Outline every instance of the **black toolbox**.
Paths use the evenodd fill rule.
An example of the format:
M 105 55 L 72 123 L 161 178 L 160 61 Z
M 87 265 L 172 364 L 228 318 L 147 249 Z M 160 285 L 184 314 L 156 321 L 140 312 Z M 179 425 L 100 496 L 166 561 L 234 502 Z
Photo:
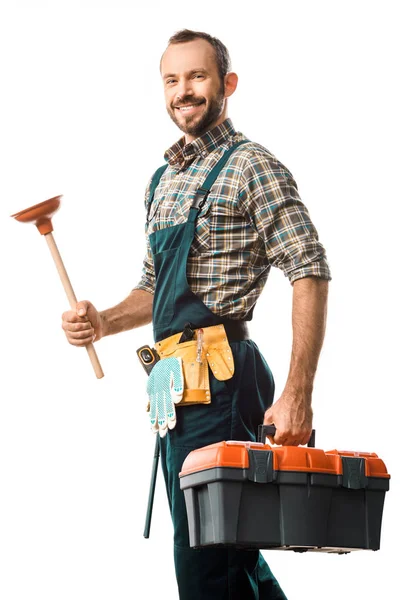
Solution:
M 272 446 L 265 444 L 265 426 L 259 426 L 259 442 L 224 441 L 201 448 L 190 453 L 184 462 L 180 475 L 180 487 L 184 491 L 189 527 L 190 547 L 198 547 L 224 545 L 249 548 L 346 553 L 355 550 L 378 550 L 380 546 L 381 525 L 385 494 L 388 490 L 390 477 L 382 460 L 375 453 L 340 451 L 336 450 L 326 451 L 312 447 Z

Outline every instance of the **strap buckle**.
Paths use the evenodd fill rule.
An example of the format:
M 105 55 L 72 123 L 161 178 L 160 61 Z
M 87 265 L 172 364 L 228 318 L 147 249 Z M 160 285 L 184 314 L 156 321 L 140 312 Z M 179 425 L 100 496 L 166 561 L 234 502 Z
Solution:
M 197 189 L 191 208 L 193 208 L 199 211 L 201 210 L 205 203 L 210 192 L 210 190 L 209 189 L 201 188 L 201 187 Z

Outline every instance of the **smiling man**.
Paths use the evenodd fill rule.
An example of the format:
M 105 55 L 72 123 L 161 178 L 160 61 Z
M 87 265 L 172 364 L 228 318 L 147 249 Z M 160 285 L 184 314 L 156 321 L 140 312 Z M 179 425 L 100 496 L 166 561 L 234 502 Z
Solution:
M 182 52 L 182 47 L 176 43 L 171 43 L 161 59 L 161 68 L 164 85 L 167 110 L 171 118 L 180 129 L 185 132 L 185 141 L 190 142 L 210 128 L 222 124 L 226 117 L 226 98 L 235 90 L 237 83 L 237 75 L 230 72 L 224 85 L 225 76 L 222 74 L 225 68 L 216 64 L 215 51 L 208 41 L 201 39 L 186 43 L 185 53 Z M 174 38 L 181 39 L 181 35 Z
M 312 388 L 325 330 L 329 270 L 325 253 L 289 170 L 267 149 L 236 131 L 227 114 L 228 100 L 237 87 L 238 76 L 230 70 L 229 52 L 219 40 L 205 33 L 182 30 L 171 38 L 160 62 L 167 112 L 184 135 L 165 152 L 165 164 L 152 175 L 145 194 L 147 248 L 141 281 L 119 305 L 99 313 L 89 301 L 78 302 L 77 309 L 63 314 L 63 327 L 70 343 L 81 346 L 105 336 L 153 322 L 155 345 L 161 359 L 149 377 L 150 419 L 153 431 L 159 431 L 162 465 L 174 528 L 174 557 L 180 598 L 184 600 L 282 600 L 286 597 L 259 551 L 230 548 L 190 549 L 185 503 L 178 476 L 185 458 L 194 449 L 223 440 L 256 440 L 257 425 L 262 422 L 276 425 L 275 443 L 287 445 L 306 444 L 312 430 Z M 273 403 L 274 380 L 266 361 L 250 337 L 247 325 L 273 265 L 283 270 L 293 287 L 293 345 L 287 381 L 281 396 Z M 219 367 L 209 357 L 212 350 Z

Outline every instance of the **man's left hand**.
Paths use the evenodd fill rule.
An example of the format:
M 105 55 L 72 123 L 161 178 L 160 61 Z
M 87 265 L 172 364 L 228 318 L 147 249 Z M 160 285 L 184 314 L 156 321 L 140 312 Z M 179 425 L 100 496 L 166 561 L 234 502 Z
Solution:
M 311 392 L 307 392 L 295 390 L 287 390 L 285 389 L 279 399 L 265 412 L 264 419 L 264 425 L 275 425 L 276 429 L 276 433 L 273 438 L 268 436 L 269 440 L 273 443 L 287 446 L 291 445 L 295 446 L 308 444 L 312 431 L 312 420 L 313 414 L 311 406 Z

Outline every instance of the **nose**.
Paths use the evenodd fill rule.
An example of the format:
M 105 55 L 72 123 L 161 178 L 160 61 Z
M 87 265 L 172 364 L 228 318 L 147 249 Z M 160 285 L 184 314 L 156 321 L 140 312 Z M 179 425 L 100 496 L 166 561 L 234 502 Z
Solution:
M 181 78 L 178 83 L 176 91 L 176 98 L 178 102 L 180 101 L 187 96 L 189 96 L 193 95 L 193 92 L 190 80 L 189 80 L 185 78 Z

